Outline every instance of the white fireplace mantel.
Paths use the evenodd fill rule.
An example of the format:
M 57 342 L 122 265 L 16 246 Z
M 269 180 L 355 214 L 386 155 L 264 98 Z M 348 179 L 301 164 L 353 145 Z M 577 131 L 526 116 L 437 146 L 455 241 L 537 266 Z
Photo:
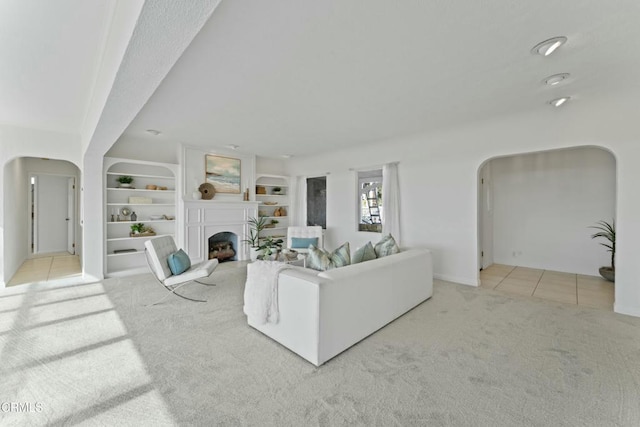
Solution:
M 185 246 L 192 262 L 200 262 L 208 259 L 208 237 L 220 232 L 234 232 L 238 237 L 237 260 L 249 260 L 249 246 L 241 241 L 249 236 L 248 218 L 258 216 L 258 202 L 246 201 L 224 201 L 202 200 L 183 201 L 184 211 L 184 232 Z

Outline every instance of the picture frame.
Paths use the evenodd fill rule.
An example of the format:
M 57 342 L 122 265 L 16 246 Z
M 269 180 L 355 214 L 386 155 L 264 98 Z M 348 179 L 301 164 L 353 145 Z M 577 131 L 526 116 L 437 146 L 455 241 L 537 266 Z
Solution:
M 216 193 L 241 194 L 241 159 L 209 154 L 205 154 L 205 182 L 212 184 L 214 186 Z

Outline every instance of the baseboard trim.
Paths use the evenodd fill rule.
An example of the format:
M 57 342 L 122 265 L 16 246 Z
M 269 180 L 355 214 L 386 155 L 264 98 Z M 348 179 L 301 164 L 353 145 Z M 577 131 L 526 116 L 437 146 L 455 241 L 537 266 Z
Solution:
M 453 276 L 448 275 L 444 274 L 434 274 L 434 278 L 440 280 L 457 283 L 475 287 L 479 287 L 478 279 L 473 280 L 468 278 Z
M 623 314 L 636 317 L 640 317 L 640 307 L 623 306 L 623 305 L 615 303 L 614 306 L 614 312 L 621 314 Z

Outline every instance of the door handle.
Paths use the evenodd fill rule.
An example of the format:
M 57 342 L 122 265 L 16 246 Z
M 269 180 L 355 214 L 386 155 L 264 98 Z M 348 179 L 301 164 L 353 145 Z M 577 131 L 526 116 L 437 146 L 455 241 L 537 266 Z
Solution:
M 67 221 L 68 221 L 71 219 L 69 218 L 64 219 Z

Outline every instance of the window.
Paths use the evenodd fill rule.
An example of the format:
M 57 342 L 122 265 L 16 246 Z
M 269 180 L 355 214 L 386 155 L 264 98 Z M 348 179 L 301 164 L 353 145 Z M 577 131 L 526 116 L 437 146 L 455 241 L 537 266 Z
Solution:
M 382 169 L 363 171 L 358 172 L 358 214 L 359 220 L 358 231 L 382 232 L 382 224 L 381 220 L 383 212 L 382 187 Z

